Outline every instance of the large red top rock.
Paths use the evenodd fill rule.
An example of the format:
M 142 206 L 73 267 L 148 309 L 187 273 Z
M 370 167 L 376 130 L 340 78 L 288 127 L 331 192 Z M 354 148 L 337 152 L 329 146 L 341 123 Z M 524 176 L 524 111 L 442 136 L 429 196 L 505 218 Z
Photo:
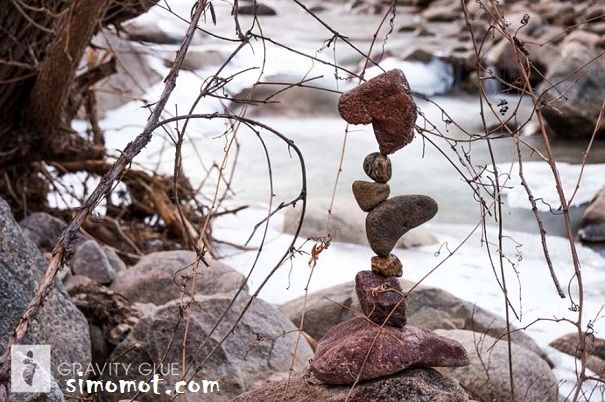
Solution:
M 350 124 L 372 124 L 380 151 L 384 155 L 391 154 L 400 149 L 412 141 L 417 113 L 416 105 L 411 95 L 410 87 L 402 70 L 394 69 L 380 75 L 343 94 L 340 98 L 338 107 L 341 117 Z

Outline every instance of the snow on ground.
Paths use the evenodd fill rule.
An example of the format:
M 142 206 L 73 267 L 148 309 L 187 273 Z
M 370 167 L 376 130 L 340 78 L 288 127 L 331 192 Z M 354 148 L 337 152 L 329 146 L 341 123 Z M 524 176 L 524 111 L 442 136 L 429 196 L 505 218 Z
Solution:
M 549 165 L 545 162 L 523 162 L 523 174 L 537 201 L 537 207 L 542 211 L 556 210 L 560 207 L 559 197 L 556 190 L 555 181 Z M 581 183 L 571 205 L 578 206 L 588 203 L 605 185 L 605 164 L 587 164 L 583 170 Z M 504 190 L 508 205 L 512 208 L 522 208 L 531 209 L 531 205 L 518 173 L 520 167 L 515 163 L 508 183 L 511 187 Z M 571 197 L 575 189 L 582 171 L 582 164 L 571 164 L 559 162 L 557 164 L 563 188 L 567 197 Z M 507 172 L 511 170 L 511 163 L 497 165 L 500 172 Z

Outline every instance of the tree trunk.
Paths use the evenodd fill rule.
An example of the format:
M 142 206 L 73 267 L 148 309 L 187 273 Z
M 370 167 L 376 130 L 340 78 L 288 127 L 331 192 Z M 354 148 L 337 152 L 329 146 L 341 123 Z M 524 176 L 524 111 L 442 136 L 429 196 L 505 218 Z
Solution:
M 157 0 L 5 0 L 0 3 L 0 35 L 4 38 L 0 44 L 0 195 L 6 199 L 17 214 L 24 213 L 26 208 L 45 209 L 48 187 L 42 177 L 45 163 L 81 160 L 104 160 L 105 154 L 103 143 L 98 137 L 91 141 L 70 129 L 73 112 L 67 111 L 70 100 L 76 99 L 78 103 L 87 99 L 86 91 L 89 85 L 95 84 L 93 71 L 83 73 L 77 77 L 81 59 L 93 36 L 101 27 L 110 24 L 117 25 L 148 10 Z M 97 78 L 102 78 L 113 71 L 105 68 Z M 80 104 L 70 105 L 76 111 Z

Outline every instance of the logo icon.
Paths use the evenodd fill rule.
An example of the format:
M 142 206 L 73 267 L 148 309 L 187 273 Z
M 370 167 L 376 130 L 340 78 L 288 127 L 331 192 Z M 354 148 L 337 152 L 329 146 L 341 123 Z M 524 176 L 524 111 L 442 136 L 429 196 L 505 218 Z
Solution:
M 50 370 L 51 366 L 50 349 L 50 345 L 13 345 L 11 348 L 11 392 L 16 393 L 49 393 L 51 388 L 51 379 Z

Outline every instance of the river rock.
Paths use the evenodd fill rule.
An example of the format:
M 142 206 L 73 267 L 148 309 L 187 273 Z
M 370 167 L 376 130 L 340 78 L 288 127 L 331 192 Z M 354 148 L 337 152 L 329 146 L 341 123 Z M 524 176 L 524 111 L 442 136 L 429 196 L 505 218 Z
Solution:
M 88 277 L 96 281 L 101 284 L 109 284 L 114 279 L 116 274 L 105 252 L 97 242 L 93 240 L 86 240 L 77 246 L 70 262 L 72 270 L 75 275 L 80 275 Z
M 366 232 L 370 246 L 375 253 L 379 256 L 388 257 L 399 239 L 408 231 L 428 221 L 437 213 L 438 207 L 437 203 L 430 197 L 425 195 L 405 195 L 392 198 L 385 201 L 368 213 L 366 220 Z
M 504 339 L 499 341 L 487 335 L 464 330 L 436 330 L 438 334 L 459 341 L 469 353 L 470 359 L 470 366 L 462 368 L 442 368 L 438 370 L 445 375 L 458 381 L 467 392 L 470 398 L 480 401 L 501 402 L 511 402 L 507 343 Z M 512 342 L 512 350 L 513 380 L 517 399 L 525 401 L 540 402 L 550 402 L 557 401 L 558 383 L 549 365 L 535 353 Z
M 409 367 L 465 366 L 469 364 L 467 352 L 458 342 L 438 335 L 420 327 L 410 324 L 401 328 L 389 326 L 380 327 L 364 318 L 354 318 L 331 328 L 328 332 L 317 344 L 315 358 L 311 361 L 310 371 L 314 377 L 328 384 L 352 384 L 357 381 L 371 380 L 396 373 Z
M 408 323 L 419 325 L 432 330 L 437 329 L 448 329 L 459 328 L 487 334 L 497 339 L 507 339 L 507 329 L 505 319 L 470 302 L 461 299 L 442 289 L 423 286 L 400 278 L 401 289 L 408 295 L 406 299 L 408 319 Z M 361 307 L 355 291 L 355 284 L 354 280 L 309 294 L 306 301 L 304 330 L 315 339 L 319 339 L 327 333 L 330 328 L 355 316 L 353 311 L 361 312 Z M 531 337 L 524 332 L 517 330 L 510 334 L 511 341 L 538 354 L 548 362 L 546 355 Z M 304 303 L 304 296 L 283 304 L 279 309 L 299 327 Z
M 401 277 L 403 273 L 402 268 L 402 264 L 398 257 L 392 254 L 387 257 L 373 256 L 371 259 L 371 266 L 372 272 L 385 276 L 394 276 Z
M 550 128 L 561 137 L 576 139 L 587 139 L 592 136 L 601 108 L 601 103 L 594 99 L 601 99 L 605 89 L 605 57 L 599 57 L 601 51 L 574 44 L 564 48 L 562 57 L 555 62 L 549 71 L 545 80 L 538 88 L 542 95 L 545 106 L 542 110 L 545 118 Z M 605 126 L 602 126 L 597 135 L 605 133 Z M 552 82 L 556 84 L 556 88 L 551 89 Z
M 379 153 L 371 153 L 365 157 L 363 164 L 363 168 L 365 173 L 373 180 L 378 183 L 384 183 L 388 182 L 391 178 L 392 174 L 392 167 L 390 159 L 386 155 L 382 155 Z
M 532 64 L 533 68 L 530 74 L 530 83 L 537 85 L 543 80 L 543 76 L 547 73 L 547 69 L 560 57 L 560 51 L 556 46 L 548 42 L 544 43 L 536 43 L 536 39 L 520 33 L 516 37 L 524 44 L 524 48 L 528 51 L 528 59 Z M 511 83 L 515 82 L 521 75 L 518 71 L 511 43 L 505 39 L 501 39 L 486 53 L 485 58 L 488 63 L 497 67 L 503 79 Z
M 143 256 L 139 262 L 131 268 L 121 272 L 117 275 L 111 286 L 112 290 L 123 295 L 132 303 L 151 303 L 160 305 L 179 298 L 183 291 L 189 291 L 192 268 L 197 256 L 194 251 L 174 251 L 156 252 Z M 223 263 L 208 258 L 209 265 L 207 268 L 201 261 L 199 265 L 196 282 L 196 293 L 206 295 L 231 292 L 240 288 L 245 279 L 243 275 Z M 185 285 L 186 289 L 181 289 L 181 285 Z M 243 289 L 247 291 L 247 286 Z
M 390 193 L 390 185 L 383 183 L 377 183 L 361 181 L 355 181 L 352 185 L 352 190 L 355 198 L 359 206 L 363 211 L 367 212 L 371 210 L 382 202 L 387 199 Z
M 585 336 L 586 367 L 592 371 L 600 377 L 605 379 L 605 339 L 601 339 L 594 336 L 594 334 L 589 334 Z M 580 358 L 581 352 L 579 349 L 579 340 L 577 331 L 556 339 L 550 343 L 550 346 L 564 353 Z
M 161 81 L 163 77 L 151 66 L 151 57 L 149 47 L 124 39 L 108 32 L 102 35 L 98 34 L 92 39 L 92 44 L 103 49 L 109 48 L 116 53 L 119 61 L 116 65 L 117 72 L 95 84 L 95 94 L 97 101 L 97 109 L 100 119 L 108 111 L 115 109 L 127 103 L 137 99 L 144 99 L 147 95 L 149 89 L 153 85 Z
M 38 248 L 42 251 L 52 251 L 63 231 L 68 226 L 65 222 L 47 213 L 41 212 L 37 212 L 29 215 L 19 223 L 24 234 L 35 243 Z
M 135 21 L 130 21 L 124 25 L 124 30 L 128 39 L 135 42 L 139 41 L 157 44 L 178 44 L 181 42 L 182 38 L 178 35 L 173 34 L 162 29 L 157 23 L 149 22 L 142 24 Z
M 355 287 L 362 311 L 368 318 L 379 325 L 387 324 L 398 327 L 402 327 L 407 323 L 405 297 L 398 280 L 394 277 L 386 277 L 376 274 L 371 271 L 361 271 L 357 273 L 355 280 Z
M 117 273 L 127 268 L 126 264 L 124 262 L 112 248 L 105 246 L 103 249 L 108 259 L 110 264 L 115 272 Z
M 226 401 L 263 383 L 274 374 L 288 375 L 291 364 L 294 374 L 303 372 L 314 354 L 304 338 L 300 338 L 296 355 L 293 359 L 298 333 L 292 323 L 269 304 L 259 299 L 254 300 L 234 331 L 219 348 L 217 343 L 228 333 L 249 300 L 249 295 L 240 295 L 213 334 L 207 339 L 212 328 L 226 310 L 233 295 L 218 294 L 210 296 L 196 296 L 188 328 L 186 360 L 199 367 L 214 347 L 218 347 L 192 379 L 201 383 L 202 379 L 219 381 L 220 392 L 211 394 L 197 393 L 186 393 L 187 402 L 208 401 Z M 179 302 L 175 300 L 158 308 L 135 324 L 130 333 L 116 348 L 111 356 L 111 361 L 139 367 L 160 362 L 176 364 L 175 371 L 162 376 L 162 387 L 174 389 L 175 382 L 181 381 L 183 352 L 183 341 L 186 319 L 178 320 L 181 309 Z M 105 379 L 118 380 L 141 380 L 147 377 L 132 369 L 128 376 L 109 373 Z M 172 401 L 172 395 L 141 394 L 136 399 L 142 402 Z M 112 402 L 132 398 L 134 394 L 112 394 L 106 393 L 103 400 Z M 200 353 L 193 357 L 198 348 Z
M 577 356 L 579 352 L 578 349 L 579 340 L 577 332 L 572 332 L 556 339 L 550 343 L 550 346 L 560 351 L 573 356 Z M 597 356 L 602 359 L 605 359 L 605 339 L 595 337 L 594 334 L 587 334 L 585 338 L 585 349 L 586 353 Z
M 12 216 L 9 206 L 4 200 L 0 199 L 0 273 L 0 324 L 0 353 L 3 353 L 8 338 L 34 294 L 35 290 L 47 267 L 47 263 L 36 246 L 23 232 Z M 26 344 L 36 344 L 51 345 L 51 354 L 52 372 L 61 385 L 65 379 L 55 371 L 59 363 L 88 365 L 91 360 L 91 350 L 88 324 L 84 316 L 75 306 L 59 281 L 55 281 L 47 298 L 35 318 L 31 320 L 29 329 L 21 343 Z
M 323 90 L 302 86 L 294 86 L 287 84 L 274 84 L 270 82 L 297 82 L 301 78 L 293 74 L 278 74 L 266 76 L 266 83 L 257 83 L 232 95 L 233 99 L 230 104 L 230 108 L 238 108 L 247 103 L 252 103 L 255 107 L 248 109 L 252 116 L 276 116 L 306 119 L 312 116 L 337 116 L 338 94 L 330 91 L 332 88 L 321 83 L 315 84 L 329 90 Z
M 415 123 L 417 116 L 417 108 L 411 94 L 408 82 L 401 70 L 391 70 L 376 77 L 343 94 L 339 100 L 338 109 L 342 118 L 350 124 L 372 124 L 380 151 L 384 155 L 391 154 L 411 142 L 414 136 Z
M 578 233 L 581 240 L 587 242 L 605 242 L 605 187 L 598 192 L 598 193 L 584 212 L 582 218 L 581 227 Z
M 272 8 L 266 4 L 258 3 L 255 0 L 253 4 L 243 5 L 238 6 L 238 14 L 243 15 L 255 15 L 270 16 L 277 15 L 276 11 Z
M 453 22 L 459 19 L 461 15 L 460 10 L 453 9 L 452 4 L 447 5 L 442 5 L 429 7 L 429 8 L 422 12 L 422 16 L 425 21 L 434 22 Z
M 181 67 L 183 70 L 194 71 L 214 66 L 220 66 L 226 61 L 226 57 L 219 50 L 205 49 L 204 50 L 198 49 L 191 49 L 186 54 Z M 174 56 L 163 59 L 165 65 L 168 67 L 172 67 L 174 63 Z
M 322 401 L 329 402 L 462 402 L 468 401 L 468 397 L 462 388 L 454 381 L 429 368 L 414 368 L 402 371 L 392 376 L 381 378 L 374 381 L 359 383 L 352 390 L 350 386 L 326 386 L 306 378 L 297 377 L 279 382 L 271 382 L 258 389 L 243 394 L 232 400 L 232 402 L 278 402 L 282 401 L 297 402 Z

